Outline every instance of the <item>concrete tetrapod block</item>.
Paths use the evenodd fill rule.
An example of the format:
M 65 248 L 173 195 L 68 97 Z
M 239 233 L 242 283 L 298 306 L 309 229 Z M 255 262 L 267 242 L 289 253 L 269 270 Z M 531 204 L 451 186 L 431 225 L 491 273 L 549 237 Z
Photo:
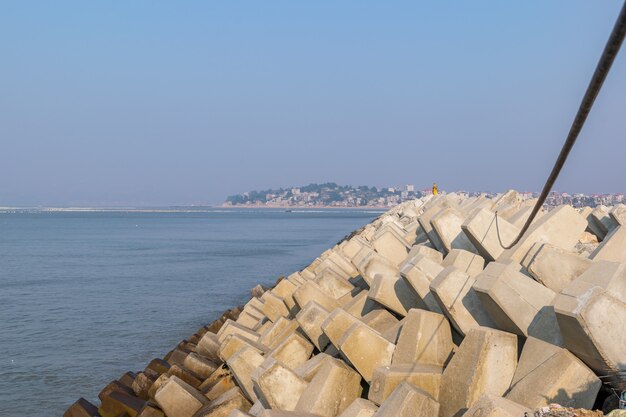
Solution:
M 250 347 L 256 350 L 258 353 L 263 354 L 268 351 L 268 348 L 263 345 L 259 343 L 253 342 L 246 338 L 238 334 L 231 334 L 226 337 L 223 342 L 219 350 L 218 355 L 222 362 L 225 362 L 237 352 L 244 347 Z
M 337 308 L 331 312 L 321 324 L 321 328 L 324 333 L 330 342 L 337 347 L 339 346 L 339 342 L 351 326 L 360 322 L 357 318 L 346 312 L 342 308 Z
M 295 331 L 266 355 L 279 361 L 289 368 L 293 369 L 307 361 L 310 357 L 313 351 L 314 347 L 307 339 Z
M 233 374 L 239 386 L 247 398 L 253 402 L 257 400 L 257 397 L 254 391 L 251 376 L 255 369 L 264 362 L 264 357 L 251 347 L 244 347 L 229 359 L 227 363 Z
M 626 344 L 624 339 L 626 318 L 626 278 L 625 265 L 611 262 L 597 262 L 562 291 L 556 298 L 555 309 L 560 329 L 563 336 L 564 346 L 584 362 L 599 375 L 605 376 L 626 371 Z
M 357 253 L 365 246 L 369 246 L 369 243 L 360 237 L 359 236 L 355 236 L 348 240 L 347 240 L 345 245 L 341 249 L 344 255 L 348 259 L 352 260 Z
M 335 417 L 339 415 L 356 399 L 360 397 L 362 389 L 361 386 L 361 376 L 342 361 L 333 359 L 329 360 L 325 360 L 323 366 L 318 371 L 302 394 L 296 406 L 296 411 L 305 412 L 309 412 L 324 417 Z
M 325 353 L 320 353 L 315 355 L 305 363 L 293 370 L 296 374 L 308 382 L 312 382 L 311 381 L 317 373 L 324 365 L 326 361 L 332 361 L 336 359 Z
M 243 412 L 240 410 L 234 409 L 236 410 L 232 410 L 228 415 L 228 417 L 247 417 L 251 416 L 250 414 Z
M 400 271 L 400 275 L 412 289 L 419 301 L 416 307 L 440 313 L 442 312 L 439 306 L 430 291 L 430 285 L 432 281 L 443 269 L 441 265 L 428 257 L 422 255 L 418 255 L 405 263 L 403 267 Z
M 600 240 L 604 239 L 607 234 L 617 226 L 617 224 L 611 217 L 609 213 L 609 209 L 605 206 L 601 205 L 594 208 L 590 214 L 588 220 L 594 222 L 600 234 L 597 235 Z
M 516 403 L 508 399 L 489 394 L 485 394 L 478 399 L 463 415 L 463 417 L 516 417 L 533 415 L 533 410 Z
M 273 322 L 277 321 L 281 317 L 289 317 L 290 312 L 287 306 L 281 297 L 274 295 L 271 290 L 264 293 L 261 298 L 264 302 L 261 310 L 265 316 L 266 316 Z
M 466 220 L 465 216 L 455 209 L 451 208 L 445 208 L 431 219 L 431 224 L 440 241 L 443 246 L 445 253 L 449 253 L 453 249 L 462 249 L 477 254 L 477 250 L 468 237 L 463 231 L 461 227 Z
M 297 320 L 291 320 L 281 317 L 263 332 L 259 338 L 258 342 L 263 345 L 271 349 L 275 347 L 279 344 L 299 327 Z
M 477 278 L 473 286 L 484 308 L 500 330 L 508 331 L 523 336 L 532 336 L 562 347 L 562 340 L 554 311 L 553 303 L 556 295 L 553 291 L 520 272 L 518 264 L 512 263 L 507 265 L 492 261 L 487 267 Z
M 624 204 L 617 204 L 611 209 L 610 214 L 611 217 L 616 224 L 617 225 L 626 225 L 626 205 Z
M 399 271 L 398 267 L 390 261 L 373 251 L 366 261 L 365 260 L 361 275 L 368 285 L 371 286 L 375 276 L 379 274 L 386 276 L 396 276 Z
M 399 323 L 399 320 L 388 311 L 385 309 L 379 309 L 371 312 L 362 317 L 361 321 L 370 327 L 382 334 L 386 331 L 395 326 Z
M 353 277 L 359 273 L 352 263 L 351 260 L 344 256 L 342 252 L 335 247 L 332 252 L 329 256 L 329 260 L 341 268 L 348 276 Z
M 452 340 L 450 325 L 444 316 L 440 314 L 420 309 L 411 309 L 408 313 L 406 322 L 404 324 L 400 333 L 393 357 L 392 364 L 396 365 L 401 364 L 426 364 L 442 366 L 446 363 L 450 356 L 454 347 Z
M 376 237 L 372 244 L 373 248 L 381 255 L 389 260 L 397 266 L 401 264 L 406 258 L 409 250 L 409 246 L 403 237 L 387 229 L 383 233 Z
M 293 411 L 295 408 L 302 394 L 308 385 L 308 382 L 303 379 L 279 361 L 273 359 L 269 359 L 251 375 L 255 390 L 259 396 L 259 399 L 265 408 Z
M 409 309 L 419 307 L 423 305 L 420 299 L 418 298 L 413 290 L 399 274 L 392 275 L 376 274 L 370 285 L 370 289 L 368 293 L 368 297 L 392 311 L 403 317 L 406 316 Z
M 196 347 L 196 352 L 201 355 L 213 361 L 219 361 L 218 351 L 221 343 L 218 339 L 217 335 L 211 332 L 206 332 L 202 337 L 198 343 Z
M 371 381 L 374 369 L 380 366 L 390 365 L 392 359 L 395 346 L 374 330 L 362 323 L 355 323 L 345 333 L 338 343 L 338 347 L 342 354 L 354 365 L 356 369 L 367 382 Z
M 335 308 L 339 307 L 337 300 L 323 290 L 320 286 L 313 282 L 309 281 L 294 292 L 294 298 L 296 302 L 301 309 L 305 307 L 310 301 L 314 301 L 327 310 L 331 311 Z
M 509 387 L 514 374 L 517 362 L 517 337 L 513 334 L 483 327 L 476 329 L 471 329 L 468 333 L 443 373 L 439 397 L 441 407 L 439 417 L 451 417 L 463 412 L 474 404 L 478 398 L 484 394 L 502 396 Z
M 380 304 L 373 300 L 368 297 L 370 291 L 366 290 L 361 291 L 345 304 L 342 307 L 345 311 L 351 314 L 357 318 L 361 318 L 372 311 L 383 308 Z
M 514 376 L 512 386 L 505 397 L 529 408 L 535 409 L 557 403 L 565 407 L 592 409 L 601 384 L 600 379 L 581 361 L 565 349 L 559 348 L 534 338 L 529 338 L 523 348 L 518 367 Z
M 530 249 L 529 253 L 522 263 L 535 280 L 557 293 L 588 269 L 591 265 L 592 261 L 573 252 L 569 252 L 549 244 L 541 243 L 537 243 Z
M 472 287 L 476 281 L 466 273 L 452 266 L 446 268 L 439 274 L 433 280 L 430 285 L 430 290 L 441 309 L 452 325 L 461 335 L 465 335 L 469 330 L 480 326 L 491 327 L 496 327 L 493 321 L 485 310 L 476 293 Z
M 382 404 L 391 394 L 400 383 L 406 381 L 427 393 L 434 399 L 438 400 L 443 368 L 435 365 L 427 365 L 404 364 L 400 365 L 396 365 L 380 367 L 374 370 L 373 376 L 368 395 L 368 399 L 378 405 Z
M 591 259 L 595 261 L 608 261 L 626 263 L 626 226 L 618 226 L 611 231 L 589 257 Z
M 351 292 L 355 287 L 346 279 L 335 272 L 331 269 L 325 268 L 317 274 L 314 280 L 326 293 L 337 299 Z
M 330 313 L 320 305 L 313 301 L 311 301 L 297 314 L 296 319 L 301 328 L 313 344 L 321 351 L 328 345 L 329 340 L 322 330 L 321 325 Z
M 240 388 L 234 387 L 224 393 L 214 400 L 208 405 L 203 407 L 194 414 L 193 417 L 227 417 L 234 410 L 248 411 L 252 405 L 243 394 Z
M 209 403 L 208 399 L 197 390 L 191 386 L 175 376 L 171 376 L 158 390 L 155 395 L 155 399 L 160 408 L 163 410 L 168 417 L 192 417 L 196 412 Z
M 438 415 L 440 408 L 439 403 L 428 394 L 407 382 L 402 382 L 396 388 L 390 396 L 385 401 L 374 415 L 376 417 L 430 417 Z
M 258 341 L 259 338 L 259 334 L 251 330 L 246 327 L 241 325 L 230 319 L 227 319 L 217 334 L 217 341 L 221 344 L 228 335 L 233 334 L 239 334 L 244 337 L 252 341 Z
M 298 287 L 296 284 L 287 279 L 282 279 L 271 291 L 276 295 L 282 298 L 284 302 L 292 315 L 293 313 L 294 315 L 295 301 L 293 298 L 293 294 Z
M 407 260 L 400 267 L 402 270 L 402 266 L 407 262 L 410 262 L 410 259 L 414 258 L 421 255 L 426 257 L 435 262 L 439 264 L 443 261 L 443 254 L 437 250 L 424 244 L 417 244 L 412 246 L 407 257 Z
M 295 411 L 268 410 L 263 410 L 259 415 L 259 417 L 319 417 L 319 415 L 305 412 Z
M 194 352 L 191 352 L 185 359 L 183 365 L 192 372 L 204 379 L 208 378 L 217 368 L 217 364 Z
M 340 415 L 339 417 L 371 417 L 375 414 L 379 407 L 372 402 L 362 398 L 357 398 Z
M 433 228 L 431 222 L 432 218 L 439 213 L 443 209 L 457 205 L 450 199 L 445 196 L 438 197 L 436 201 L 429 202 L 428 206 L 418 219 L 418 221 L 423 230 L 426 234 L 430 242 L 434 248 L 441 252 L 445 252 L 445 249 L 438 235 Z
M 521 262 L 533 244 L 539 241 L 545 242 L 561 248 L 567 250 L 573 249 L 580 236 L 587 226 L 587 221 L 572 207 L 568 205 L 561 205 L 533 222 L 528 230 L 519 242 L 512 248 L 504 251 L 498 259 L 512 259 L 518 262 Z M 507 244 L 510 242 L 502 242 Z
M 441 265 L 444 268 L 451 266 L 453 266 L 462 271 L 463 271 L 472 277 L 476 276 L 482 272 L 485 266 L 485 260 L 480 255 L 460 249 L 453 249 L 444 259 Z
M 482 209 L 474 213 L 474 215 L 466 220 L 461 227 L 463 231 L 483 258 L 488 261 L 493 261 L 499 257 L 504 250 L 501 243 L 506 244 L 513 241 L 519 233 L 520 229 L 506 220 L 502 216 L 498 217 L 496 226 L 496 213 L 490 210 Z
M 81 397 L 64 412 L 63 417 L 99 417 L 98 411 L 97 407 L 85 399 Z

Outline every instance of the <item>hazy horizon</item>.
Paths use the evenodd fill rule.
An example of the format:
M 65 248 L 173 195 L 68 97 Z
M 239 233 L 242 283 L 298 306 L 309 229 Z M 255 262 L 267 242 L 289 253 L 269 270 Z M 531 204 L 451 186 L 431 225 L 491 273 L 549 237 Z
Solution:
M 464 4 L 364 1 L 297 3 L 292 2 L 180 3 L 138 1 L 131 3 L 87 3 L 75 1 L 44 3 L 7 2 L 0 4 L 0 52 L 3 58 L 0 81 L 0 206 L 155 206 L 220 204 L 227 196 L 248 191 L 329 182 L 347 185 L 390 186 L 412 184 L 421 189 L 437 181 L 443 190 L 502 191 L 511 188 L 539 192 L 561 146 L 621 6 L 621 0 L 599 2 L 576 1 L 505 3 L 480 1 Z M 626 132 L 626 53 L 621 51 L 555 190 L 586 194 L 625 192 Z

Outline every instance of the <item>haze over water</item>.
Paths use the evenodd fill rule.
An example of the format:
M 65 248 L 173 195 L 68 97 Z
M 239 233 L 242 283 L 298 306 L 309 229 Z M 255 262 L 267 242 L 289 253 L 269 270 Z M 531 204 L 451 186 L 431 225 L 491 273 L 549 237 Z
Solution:
M 219 316 L 225 310 L 248 300 L 250 288 L 259 283 L 271 285 L 280 274 L 288 274 L 303 267 L 350 232 L 369 222 L 380 213 L 372 211 L 335 210 L 285 212 L 281 210 L 210 210 L 196 213 L 68 212 L 0 213 L 0 348 L 2 363 L 0 367 L 0 416 L 60 416 L 69 405 L 82 396 L 93 402 L 105 384 L 126 372 L 142 370 L 152 358 L 163 356 L 179 342 Z

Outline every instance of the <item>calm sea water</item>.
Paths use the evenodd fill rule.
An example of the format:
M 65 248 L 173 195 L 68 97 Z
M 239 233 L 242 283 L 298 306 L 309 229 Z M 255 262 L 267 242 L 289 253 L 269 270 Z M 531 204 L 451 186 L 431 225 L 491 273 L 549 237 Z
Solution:
M 81 396 L 94 402 L 102 386 L 129 370 L 141 370 L 153 357 L 162 357 L 179 341 L 218 317 L 226 309 L 245 302 L 250 297 L 249 289 L 258 283 L 269 285 L 279 276 L 301 268 L 348 233 L 372 220 L 380 213 L 361 211 L 296 211 L 289 213 L 278 210 L 211 210 L 206 212 L 184 213 L 91 212 L 85 213 L 0 213 L 0 416 L 60 416 L 69 405 Z

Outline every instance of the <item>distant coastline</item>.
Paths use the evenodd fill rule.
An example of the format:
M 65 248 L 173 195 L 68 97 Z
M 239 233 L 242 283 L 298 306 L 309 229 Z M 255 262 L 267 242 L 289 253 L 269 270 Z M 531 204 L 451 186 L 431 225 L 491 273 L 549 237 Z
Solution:
M 247 205 L 238 206 L 222 205 L 214 206 L 191 207 L 169 208 L 148 208 L 118 207 L 114 208 L 104 207 L 0 207 L 0 214 L 9 213 L 82 213 L 100 212 L 104 213 L 108 212 L 113 213 L 117 212 L 122 213 L 191 213 L 214 212 L 217 210 L 226 210 L 255 209 L 262 210 L 266 209 L 279 210 L 345 210 L 358 211 L 369 210 L 386 211 L 389 207 L 379 206 L 340 207 L 334 206 L 307 206 L 303 207 L 289 206 Z

